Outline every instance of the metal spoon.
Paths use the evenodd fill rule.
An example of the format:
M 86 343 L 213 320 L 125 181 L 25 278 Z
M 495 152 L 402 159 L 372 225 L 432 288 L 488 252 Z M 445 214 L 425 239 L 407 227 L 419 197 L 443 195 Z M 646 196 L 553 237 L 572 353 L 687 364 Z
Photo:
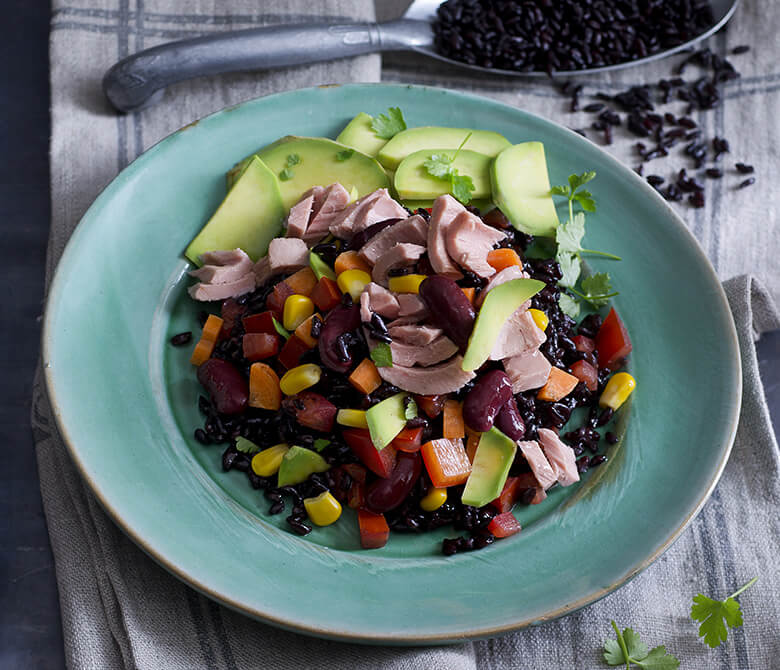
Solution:
M 470 65 L 441 56 L 434 50 L 432 24 L 440 0 L 415 0 L 400 19 L 383 23 L 313 24 L 278 25 L 223 33 L 169 43 L 145 50 L 123 59 L 108 70 L 103 80 L 103 89 L 108 99 L 118 110 L 127 112 L 156 102 L 167 85 L 196 77 L 239 71 L 247 71 L 303 64 L 384 51 L 414 51 L 453 65 L 482 73 L 516 76 L 548 76 L 543 72 L 520 72 L 486 68 Z M 615 70 L 655 60 L 687 48 L 714 33 L 726 23 L 734 12 L 739 0 L 711 0 L 715 22 L 708 30 L 688 42 L 644 58 L 609 66 L 555 73 L 568 76 Z

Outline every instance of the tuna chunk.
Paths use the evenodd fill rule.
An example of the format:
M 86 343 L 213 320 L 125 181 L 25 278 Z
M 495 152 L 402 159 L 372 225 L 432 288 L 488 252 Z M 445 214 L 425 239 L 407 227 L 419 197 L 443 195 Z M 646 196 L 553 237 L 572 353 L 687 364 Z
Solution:
M 366 291 L 365 291 L 360 294 L 360 318 L 362 323 L 368 323 L 371 319 L 372 313 L 370 305 L 370 297 Z
M 257 286 L 263 286 L 273 275 L 270 266 L 268 256 L 264 256 L 257 261 L 254 266 L 253 269 L 256 279 Z
M 287 226 L 286 237 L 303 239 L 305 233 L 313 210 L 314 202 L 314 195 L 310 194 L 302 199 L 290 209 L 287 219 Z
M 394 268 L 405 267 L 414 264 L 426 251 L 425 247 L 416 244 L 406 243 L 401 243 L 396 245 L 382 255 L 377 261 L 372 271 L 372 278 L 374 282 L 383 286 L 387 286 L 388 276 L 388 271 Z
M 399 317 L 406 317 L 416 319 L 422 319 L 428 315 L 428 310 L 427 306 L 419 296 L 414 294 L 397 294 L 397 298 L 400 308 L 399 313 Z
M 476 298 L 475 303 L 477 307 L 480 307 L 488 292 L 497 286 L 515 279 L 530 278 L 530 275 L 524 271 L 518 266 L 514 265 L 508 267 L 493 275 L 482 291 L 480 291 Z
M 369 295 L 371 311 L 378 313 L 383 317 L 393 319 L 399 316 L 400 308 L 398 301 L 395 295 L 383 287 L 371 281 L 366 287 L 365 291 Z
M 307 266 L 309 262 L 309 251 L 304 241 L 296 238 L 276 238 L 269 243 L 268 258 L 270 270 L 272 275 L 292 272 Z
M 490 356 L 490 360 L 500 360 L 519 355 L 529 350 L 538 349 L 539 345 L 546 341 L 546 334 L 537 326 L 527 308 L 521 306 L 502 326 Z
M 252 272 L 253 264 L 248 255 L 241 248 L 229 251 L 223 251 L 207 252 L 201 255 L 201 260 L 204 264 L 201 268 L 189 272 L 190 275 L 207 284 L 219 284 L 235 282 L 247 274 Z
M 427 225 L 421 216 L 415 215 L 388 227 L 381 231 L 372 238 L 360 249 L 359 254 L 369 265 L 374 265 L 378 259 L 398 243 L 412 243 L 425 246 L 427 242 Z
M 345 188 L 339 182 L 330 185 L 325 189 L 320 203 L 315 205 L 305 234 L 302 238 L 311 246 L 328 234 L 330 225 L 346 208 L 350 197 Z
M 482 277 L 490 277 L 496 273 L 495 269 L 487 262 L 487 255 L 499 241 L 504 240 L 507 234 L 483 223 L 479 217 L 467 211 L 463 211 L 449 225 L 444 234 L 447 252 L 454 262 Z
M 237 281 L 227 283 L 213 284 L 198 283 L 188 289 L 190 296 L 196 300 L 203 301 L 209 301 L 222 300 L 233 297 L 237 297 L 255 290 L 255 277 L 254 273 L 250 271 Z
M 458 347 L 447 337 L 442 336 L 425 346 L 417 346 L 394 341 L 390 345 L 392 355 L 393 365 L 398 365 L 404 367 L 410 367 L 416 364 L 427 367 L 437 364 L 451 357 L 458 351 Z
M 395 325 L 391 324 L 388 328 L 389 335 L 395 340 L 411 345 L 418 346 L 426 346 L 432 343 L 444 333 L 441 329 L 426 325 L 417 325 L 405 324 Z
M 539 438 L 539 442 L 543 451 L 553 470 L 555 471 L 558 482 L 563 486 L 568 486 L 580 480 L 575 460 L 575 455 L 573 449 L 562 442 L 554 431 L 544 428 L 538 429 Z
M 519 441 L 518 446 L 526 459 L 532 471 L 540 486 L 545 490 L 551 487 L 558 480 L 555 472 L 536 441 Z
M 502 360 L 505 370 L 511 381 L 513 394 L 533 389 L 541 388 L 547 381 L 552 366 L 539 349 L 527 351 L 516 356 Z
M 418 367 L 407 368 L 395 365 L 387 367 L 379 367 L 378 371 L 382 379 L 406 391 L 423 395 L 436 395 L 454 392 L 475 377 L 475 373 L 463 371 L 461 367 L 463 360 L 459 355 L 444 363 L 426 368 Z
M 450 195 L 441 195 L 434 202 L 429 223 L 428 234 L 428 252 L 431 265 L 436 272 L 456 280 L 462 277 L 460 270 L 453 262 L 447 252 L 445 236 L 448 228 L 452 221 L 460 214 L 466 212 L 464 207 Z
M 329 230 L 333 235 L 342 239 L 349 239 L 357 233 L 375 223 L 392 218 L 408 218 L 409 212 L 389 196 L 387 189 L 379 189 L 365 196 L 337 214 L 329 225 Z

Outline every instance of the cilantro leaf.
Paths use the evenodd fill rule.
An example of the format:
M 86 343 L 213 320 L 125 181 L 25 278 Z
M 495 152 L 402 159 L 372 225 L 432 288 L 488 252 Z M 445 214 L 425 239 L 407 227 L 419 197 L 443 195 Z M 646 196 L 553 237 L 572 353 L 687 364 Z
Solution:
M 678 659 L 667 652 L 664 644 L 652 649 L 645 658 L 636 663 L 645 670 L 675 670 L 679 667 L 680 663 Z
M 573 174 L 568 177 L 569 186 L 572 192 L 576 191 L 578 189 L 596 177 L 596 171 L 587 171 L 579 175 Z
M 471 193 L 476 189 L 470 176 L 462 175 L 458 175 L 456 169 L 454 174 L 451 177 L 451 187 L 452 195 L 464 205 L 468 204 L 471 200 Z
M 579 192 L 574 195 L 574 199 L 578 202 L 584 211 L 591 212 L 596 212 L 596 205 L 591 193 L 585 190 Z
M 418 407 L 415 401 L 411 396 L 407 396 L 405 404 L 404 413 L 405 419 L 408 421 L 417 417 L 419 413 Z
M 596 273 L 583 279 L 581 285 L 582 292 L 570 287 L 574 293 L 597 308 L 606 305 L 609 298 L 615 297 L 619 293 L 612 291 L 609 275 L 608 273 Z
M 296 153 L 297 154 L 291 154 L 286 157 L 286 167 L 292 167 L 302 162 L 301 161 L 300 155 Z
M 577 255 L 569 253 L 560 253 L 556 255 L 556 260 L 560 265 L 562 276 L 558 283 L 564 287 L 572 289 L 576 283 L 580 275 L 581 269 L 581 262 Z
M 580 314 L 580 304 L 576 299 L 564 292 L 562 292 L 559 297 L 559 307 L 566 315 L 574 319 Z
M 453 158 L 445 154 L 432 154 L 423 164 L 427 172 L 432 176 L 442 178 L 447 178 L 450 176 L 454 169 L 452 165 Z
M 314 440 L 313 445 L 314 449 L 318 452 L 320 452 L 332 443 L 330 440 L 323 438 L 318 438 Z
M 338 152 L 336 155 L 336 161 L 341 162 L 346 161 L 353 156 L 356 150 L 349 148 Z
M 392 354 L 389 344 L 383 342 L 376 345 L 370 352 L 370 357 L 377 367 L 390 367 L 393 365 Z
M 630 628 L 626 628 L 621 632 L 615 622 L 610 622 L 617 636 L 616 640 L 609 639 L 605 641 L 603 657 L 607 664 L 611 666 L 624 665 L 629 670 L 631 664 L 635 664 L 644 670 L 676 670 L 679 666 L 679 661 L 672 655 L 668 653 L 663 645 L 656 647 L 649 651 L 647 645 L 641 641 L 640 636 Z
M 292 171 L 289 167 L 285 167 L 279 174 L 279 179 L 283 181 L 287 181 L 293 178 L 294 174 L 293 169 Z
M 252 454 L 260 451 L 260 447 L 246 438 L 240 436 L 236 438 L 235 445 L 236 450 L 240 452 L 248 454 Z
M 558 252 L 577 254 L 582 250 L 581 242 L 585 234 L 585 216 L 581 213 L 577 213 L 571 220 L 558 226 L 556 230 L 556 241 L 558 245 Z
M 626 628 L 623 632 L 623 639 L 625 643 L 627 652 L 632 659 L 636 661 L 640 661 L 647 657 L 648 653 L 648 648 L 646 644 L 641 641 L 639 634 L 638 634 L 630 628 Z
M 291 333 L 286 330 L 278 320 L 274 317 L 272 317 L 273 326 L 278 334 L 286 339 L 290 339 Z
M 392 107 L 387 110 L 387 114 L 380 114 L 372 119 L 371 127 L 377 137 L 388 140 L 398 133 L 407 128 L 407 126 L 400 108 L 396 107 Z
M 570 192 L 570 189 L 568 185 L 559 185 L 551 187 L 550 191 L 550 195 L 555 195 L 568 196 Z
M 691 618 L 700 622 L 699 635 L 711 648 L 715 648 L 727 639 L 727 627 L 732 628 L 743 625 L 742 613 L 739 604 L 734 598 L 757 582 L 758 577 L 754 577 L 734 593 L 722 601 L 712 599 L 700 593 L 693 597 L 693 603 L 690 614 Z

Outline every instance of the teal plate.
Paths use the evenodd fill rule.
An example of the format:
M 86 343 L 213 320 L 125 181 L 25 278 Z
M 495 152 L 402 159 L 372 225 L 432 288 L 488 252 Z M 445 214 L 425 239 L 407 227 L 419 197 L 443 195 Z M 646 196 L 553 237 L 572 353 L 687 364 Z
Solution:
M 171 135 L 141 156 L 109 185 L 87 212 L 65 250 L 50 290 L 42 342 L 46 379 L 60 431 L 82 476 L 117 524 L 160 564 L 202 593 L 262 621 L 307 634 L 369 643 L 428 644 L 491 636 L 555 618 L 596 600 L 632 578 L 668 548 L 706 501 L 726 462 L 735 433 L 741 394 L 741 376 L 735 327 L 723 292 L 710 264 L 680 219 L 642 179 L 585 139 L 550 122 L 496 102 L 439 89 L 392 85 L 352 85 L 301 90 L 266 97 L 214 114 Z M 581 484 L 554 492 L 543 504 L 518 511 L 524 531 L 480 551 L 448 558 L 437 554 L 445 531 L 421 536 L 392 535 L 385 549 L 360 551 L 353 512 L 347 509 L 339 523 L 300 538 L 284 529 L 284 519 L 267 515 L 268 502 L 237 472 L 222 473 L 219 447 L 203 447 L 191 437 L 201 420 L 197 410 L 198 388 L 187 351 L 166 344 L 170 334 L 195 328 L 195 307 L 186 297 L 186 265 L 180 253 L 224 196 L 224 173 L 240 158 L 285 134 L 334 136 L 357 111 L 377 112 L 400 105 L 410 125 L 445 125 L 495 130 L 513 141 L 540 140 L 545 144 L 552 183 L 563 183 L 568 174 L 595 168 L 598 212 L 589 216 L 588 246 L 622 255 L 623 262 L 593 260 L 593 269 L 610 271 L 621 294 L 614 301 L 634 340 L 631 368 L 639 383 L 630 408 L 623 409 L 618 424 L 623 437 L 606 464 L 588 474 Z

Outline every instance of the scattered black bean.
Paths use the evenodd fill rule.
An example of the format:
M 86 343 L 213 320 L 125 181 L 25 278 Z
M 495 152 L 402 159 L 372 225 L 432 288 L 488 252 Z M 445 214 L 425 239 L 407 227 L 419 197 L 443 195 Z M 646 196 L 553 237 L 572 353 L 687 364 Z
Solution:
M 742 174 L 750 174 L 754 172 L 754 167 L 740 162 L 735 164 L 735 167 L 738 172 Z

